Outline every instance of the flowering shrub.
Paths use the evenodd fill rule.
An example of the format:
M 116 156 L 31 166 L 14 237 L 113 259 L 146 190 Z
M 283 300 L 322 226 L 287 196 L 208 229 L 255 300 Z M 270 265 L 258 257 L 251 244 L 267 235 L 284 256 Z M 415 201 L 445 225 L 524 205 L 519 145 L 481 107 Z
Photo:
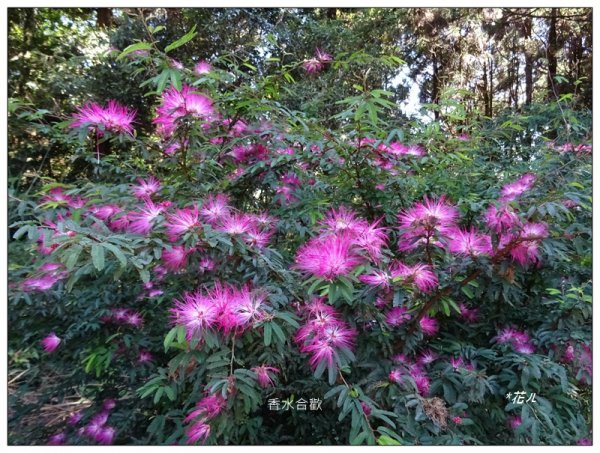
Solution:
M 94 100 L 76 108 L 72 118 L 58 126 L 66 146 L 75 146 L 94 168 L 92 178 L 71 183 L 47 181 L 33 200 L 17 193 L 10 205 L 10 365 L 36 367 L 31 386 L 47 375 L 47 404 L 60 404 L 76 395 L 87 403 L 32 441 L 53 444 L 468 444 L 570 444 L 588 442 L 591 375 L 591 158 L 591 145 L 563 141 L 583 141 L 586 135 L 558 136 L 551 145 L 540 135 L 516 157 L 500 153 L 514 143 L 514 128 L 491 122 L 472 123 L 467 133 L 441 129 L 437 123 L 391 127 L 394 112 L 387 91 L 357 87 L 357 96 L 340 100 L 335 129 L 279 103 L 271 88 L 299 70 L 318 78 L 321 71 L 353 65 L 365 69 L 376 57 L 332 56 L 322 50 L 300 64 L 282 67 L 279 77 L 251 78 L 244 64 L 231 55 L 190 65 L 172 61 L 165 53 L 191 39 L 188 34 L 164 52 L 142 42 L 110 55 L 113 63 L 145 74 L 156 113 L 151 124 L 141 124 L 134 110 L 112 99 Z M 18 387 L 11 404 L 22 415 L 35 406 L 20 399 L 27 386 Z M 523 391 L 537 399 L 516 403 L 509 395 Z M 379 64 L 399 64 L 396 58 L 380 57 Z

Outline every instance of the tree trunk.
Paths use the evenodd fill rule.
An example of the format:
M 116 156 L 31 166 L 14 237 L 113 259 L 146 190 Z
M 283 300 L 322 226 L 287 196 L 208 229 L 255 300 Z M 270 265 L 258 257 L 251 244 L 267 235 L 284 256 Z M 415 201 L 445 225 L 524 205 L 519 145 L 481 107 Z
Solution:
M 112 8 L 96 8 L 97 18 L 97 24 L 98 28 L 109 28 L 112 24 L 113 19 Z
M 439 105 L 439 69 L 437 60 L 434 56 L 433 63 L 432 88 L 431 96 L 433 104 Z M 440 117 L 440 113 L 437 108 L 434 112 L 434 116 L 437 121 Z
M 557 22 L 557 8 L 552 8 L 551 12 L 548 35 L 548 44 L 547 57 L 548 61 L 547 82 L 547 99 L 553 99 L 559 96 L 558 89 L 555 89 L 555 78 L 557 71 L 557 59 L 556 55 L 557 49 L 557 32 L 556 28 Z
M 486 116 L 490 117 L 490 119 L 493 115 L 493 63 L 490 59 L 489 62 L 489 82 L 488 86 L 489 90 L 488 95 L 488 100 L 489 104 L 486 107 Z
M 533 56 L 530 51 L 526 45 L 525 50 L 525 105 L 528 106 L 532 103 L 533 95 Z M 525 39 L 527 40 L 531 39 L 532 23 L 531 18 L 525 18 Z

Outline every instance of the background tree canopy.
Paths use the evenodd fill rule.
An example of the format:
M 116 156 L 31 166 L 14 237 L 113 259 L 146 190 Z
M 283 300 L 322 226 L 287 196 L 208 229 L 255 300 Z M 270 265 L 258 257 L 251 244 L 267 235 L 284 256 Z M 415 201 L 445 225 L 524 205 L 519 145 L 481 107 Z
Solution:
M 143 75 L 114 63 L 107 64 L 105 57 L 109 49 L 123 49 L 132 42 L 148 38 L 144 25 L 162 28 L 152 36 L 161 48 L 181 37 L 196 24 L 198 35 L 194 40 L 172 52 L 172 57 L 188 66 L 201 59 L 211 60 L 227 54 L 256 68 L 244 70 L 253 77 L 269 77 L 286 64 L 308 58 L 318 46 L 335 55 L 350 55 L 358 51 L 368 55 L 394 55 L 405 61 L 403 65 L 368 65 L 368 72 L 357 62 L 327 73 L 317 80 L 306 78 L 300 68 L 289 71 L 289 83 L 276 82 L 267 95 L 293 110 L 301 110 L 309 116 L 330 118 L 335 110 L 335 102 L 352 94 L 356 84 L 368 89 L 381 88 L 393 93 L 392 101 L 400 105 L 410 99 L 411 107 L 394 110 L 390 125 L 407 124 L 409 114 L 419 109 L 415 102 L 423 102 L 429 110 L 427 115 L 441 121 L 446 127 L 467 129 L 470 121 L 482 118 L 501 118 L 513 111 L 531 114 L 532 127 L 537 127 L 538 106 L 546 101 L 560 99 L 579 109 L 592 109 L 592 11 L 584 8 L 487 9 L 461 8 L 437 9 L 332 8 L 304 9 L 18 9 L 9 9 L 9 92 L 21 108 L 37 110 L 41 131 L 22 130 L 11 134 L 9 173 L 12 182 L 28 184 L 37 175 L 73 179 L 84 171 L 83 163 L 64 161 L 70 150 L 56 147 L 43 126 L 67 119 L 75 107 L 86 100 L 114 98 L 138 110 L 141 124 L 149 124 L 152 106 L 137 83 L 122 84 L 124 80 L 142 82 Z M 329 120 L 328 125 L 334 128 L 335 120 Z
M 13 444 L 323 444 L 438 445 L 525 444 L 562 445 L 591 443 L 591 240 L 592 8 L 9 8 L 8 17 L 9 442 Z M 283 402 L 299 404 L 303 397 L 312 409 L 283 416 L 272 407 Z

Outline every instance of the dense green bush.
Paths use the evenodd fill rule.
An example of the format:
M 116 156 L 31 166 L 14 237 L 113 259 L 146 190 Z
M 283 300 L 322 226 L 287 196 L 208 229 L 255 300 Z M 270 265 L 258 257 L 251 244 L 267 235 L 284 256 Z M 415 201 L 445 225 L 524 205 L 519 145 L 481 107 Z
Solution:
M 194 30 L 162 50 L 148 41 L 110 52 L 104 63 L 140 79 L 156 115 L 147 122 L 116 101 L 96 98 L 78 106 L 70 119 L 41 127 L 35 107 L 13 98 L 9 118 L 11 133 L 35 127 L 89 167 L 88 178 L 69 182 L 46 180 L 32 191 L 10 190 L 9 355 L 11 376 L 23 373 L 10 390 L 10 443 L 227 444 L 571 444 L 588 442 L 591 420 L 591 145 L 587 142 L 590 114 L 572 111 L 567 100 L 492 119 L 469 119 L 447 92 L 439 107 L 452 119 L 453 131 L 437 122 L 393 121 L 396 106 L 386 90 L 354 85 L 355 95 L 335 101 L 333 118 L 319 118 L 290 108 L 277 97 L 299 74 L 318 83 L 322 74 L 350 68 L 368 75 L 369 66 L 400 66 L 399 57 L 359 53 L 329 56 L 324 48 L 303 62 L 281 65 L 265 78 L 235 53 L 223 55 L 200 67 L 188 67 L 169 58 L 169 53 L 195 37 Z M 31 416 L 41 408 L 57 408 L 58 413 L 41 432 L 31 426 Z

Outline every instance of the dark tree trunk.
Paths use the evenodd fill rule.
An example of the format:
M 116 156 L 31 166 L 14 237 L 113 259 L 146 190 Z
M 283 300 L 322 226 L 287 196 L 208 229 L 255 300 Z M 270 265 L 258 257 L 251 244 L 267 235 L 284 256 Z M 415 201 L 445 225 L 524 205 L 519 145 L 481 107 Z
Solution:
M 111 8 L 96 8 L 97 18 L 97 26 L 100 28 L 107 28 L 111 27 L 113 19 L 113 14 Z
M 493 69 L 493 63 L 489 58 L 487 66 L 484 62 L 484 73 L 488 72 L 486 69 L 489 68 L 489 72 L 485 77 L 487 92 L 486 99 L 485 112 L 485 116 L 492 118 L 493 114 Z
M 439 105 L 439 68 L 436 57 L 433 60 L 432 90 L 431 95 L 432 103 Z M 437 121 L 440 117 L 440 113 L 437 108 L 434 112 L 434 116 Z
M 484 109 L 484 114 L 486 117 L 490 115 L 488 113 L 489 97 L 489 90 L 488 75 L 487 64 L 488 63 L 484 62 L 483 71 L 483 86 L 482 90 Z
M 548 61 L 547 82 L 547 99 L 555 99 L 559 94 L 557 89 L 555 89 L 555 78 L 557 71 L 557 59 L 556 55 L 557 51 L 557 9 L 552 7 L 549 25 L 548 38 L 548 44 L 547 57 Z
M 533 56 L 527 46 L 525 49 L 525 105 L 528 106 L 532 103 L 533 95 Z M 531 18 L 525 18 L 525 37 L 528 41 L 531 38 L 532 24 Z

